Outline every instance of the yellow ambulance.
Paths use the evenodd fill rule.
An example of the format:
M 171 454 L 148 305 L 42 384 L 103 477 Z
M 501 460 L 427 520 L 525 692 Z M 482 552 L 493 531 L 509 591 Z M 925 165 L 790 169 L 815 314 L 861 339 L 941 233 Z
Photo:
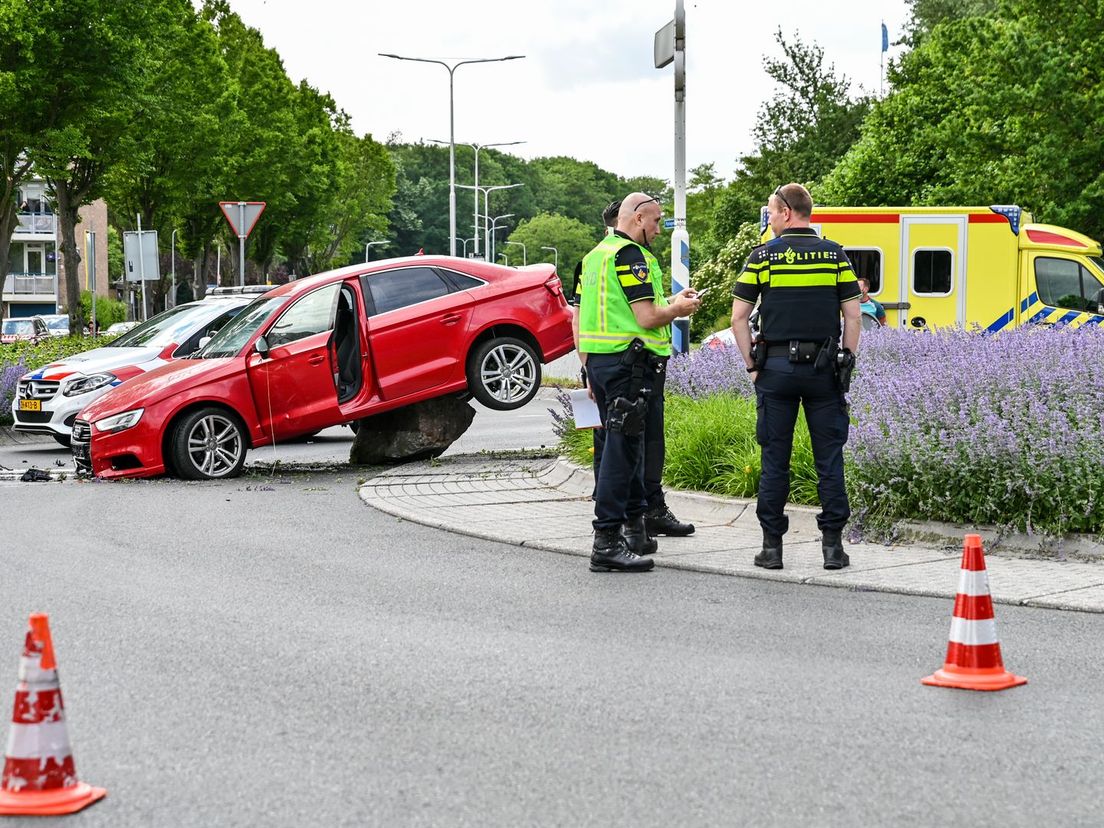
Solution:
M 824 237 L 843 245 L 858 276 L 868 278 L 871 296 L 885 306 L 888 326 L 930 328 L 976 325 L 993 332 L 1023 324 L 1100 325 L 1104 320 L 1104 263 L 1100 244 L 1080 233 L 1056 226 L 1033 223 L 1031 215 L 1013 204 L 984 207 L 815 207 L 810 224 Z M 767 239 L 771 236 L 764 207 L 760 226 Z

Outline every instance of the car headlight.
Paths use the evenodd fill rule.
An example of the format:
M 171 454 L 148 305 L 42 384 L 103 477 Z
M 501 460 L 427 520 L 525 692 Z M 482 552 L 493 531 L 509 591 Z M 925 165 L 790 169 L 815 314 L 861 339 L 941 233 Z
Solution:
M 144 412 L 144 408 L 139 408 L 116 415 L 105 418 L 95 422 L 94 425 L 97 431 L 114 433 L 131 428 L 139 422 Z
M 63 390 L 63 396 L 75 396 L 84 394 L 105 387 L 116 381 L 116 376 L 110 373 L 98 373 L 83 377 L 80 377 L 70 381 Z

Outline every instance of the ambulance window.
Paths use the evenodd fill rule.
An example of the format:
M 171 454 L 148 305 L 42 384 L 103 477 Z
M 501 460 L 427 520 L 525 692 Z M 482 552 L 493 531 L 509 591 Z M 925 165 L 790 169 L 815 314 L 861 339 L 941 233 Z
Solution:
M 913 293 L 921 294 L 945 295 L 950 293 L 952 288 L 952 256 L 951 251 L 943 249 L 920 249 L 913 252 Z
M 865 278 L 868 282 L 870 294 L 878 294 L 881 290 L 882 284 L 881 280 L 882 274 L 882 251 L 875 249 L 845 248 L 844 252 L 850 261 L 857 278 Z
M 1088 269 L 1074 260 L 1045 257 L 1040 257 L 1035 259 L 1036 286 L 1041 300 L 1047 305 L 1076 310 L 1088 310 L 1096 312 L 1101 285 Z

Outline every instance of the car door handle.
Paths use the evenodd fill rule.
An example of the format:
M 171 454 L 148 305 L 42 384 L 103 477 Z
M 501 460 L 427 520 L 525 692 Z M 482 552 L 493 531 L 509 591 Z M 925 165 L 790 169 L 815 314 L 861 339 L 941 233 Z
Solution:
M 309 365 L 317 365 L 322 363 L 326 359 L 325 355 L 312 355 L 308 360 Z
M 461 321 L 462 317 L 460 314 L 453 313 L 449 313 L 441 318 L 442 323 L 447 325 L 451 325 Z

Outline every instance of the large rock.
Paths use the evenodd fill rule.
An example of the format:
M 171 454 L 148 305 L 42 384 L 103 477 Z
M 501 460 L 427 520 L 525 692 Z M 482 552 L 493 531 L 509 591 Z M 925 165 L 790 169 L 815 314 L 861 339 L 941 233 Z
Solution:
M 468 429 L 475 415 L 474 409 L 465 401 L 451 396 L 428 400 L 360 420 L 350 455 L 350 463 L 365 465 L 392 464 L 426 459 L 439 456 Z

